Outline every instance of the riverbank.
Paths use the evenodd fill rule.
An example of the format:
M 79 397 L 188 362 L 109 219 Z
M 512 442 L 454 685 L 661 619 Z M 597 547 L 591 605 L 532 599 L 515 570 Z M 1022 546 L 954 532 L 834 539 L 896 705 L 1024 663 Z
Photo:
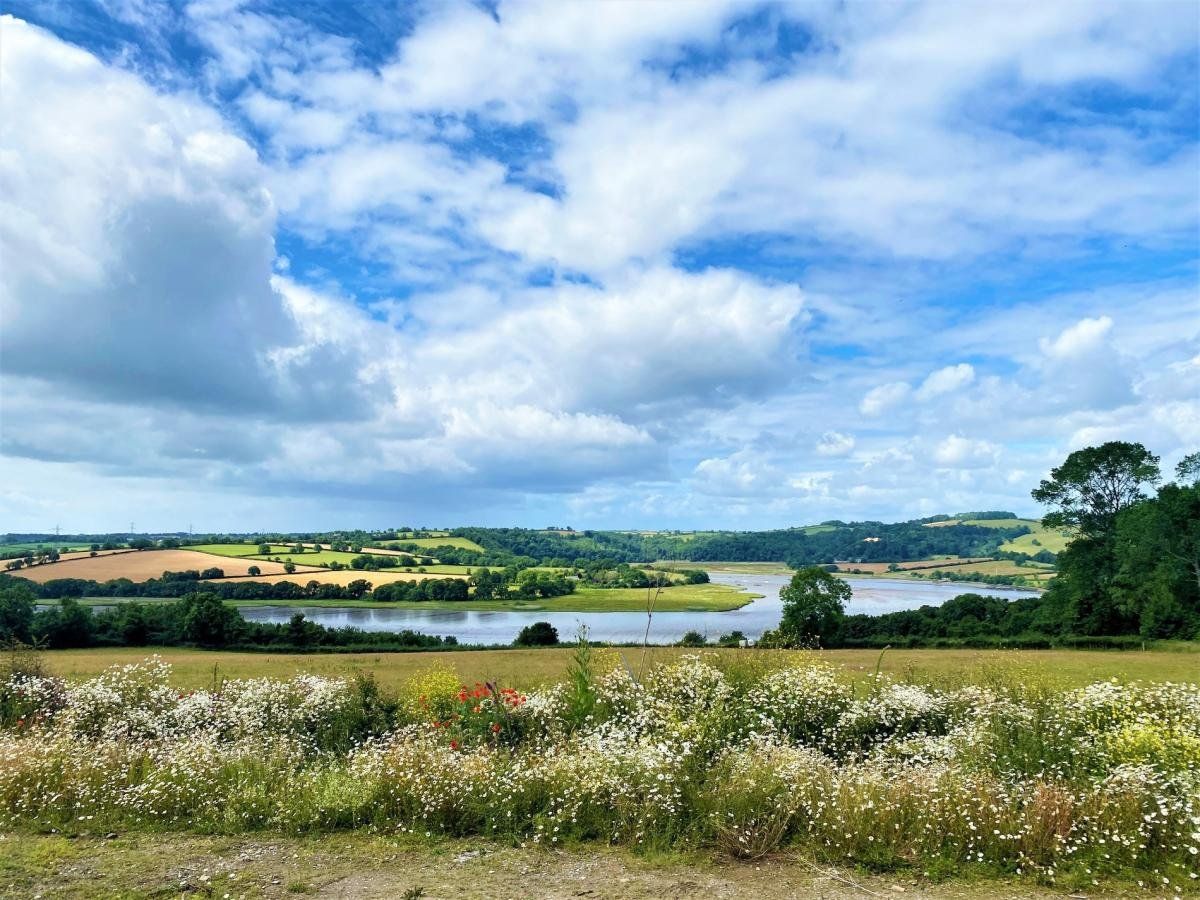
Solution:
M 356 600 L 278 599 L 226 600 L 228 604 L 241 608 L 347 609 L 382 609 L 424 611 L 597 613 L 606 612 L 646 612 L 648 597 L 646 589 L 628 588 L 603 589 L 580 586 L 573 594 L 536 600 L 454 601 L 388 602 L 367 599 Z M 656 597 L 651 591 L 654 612 L 724 612 L 736 610 L 763 596 L 759 593 L 743 591 L 733 585 L 711 584 L 679 585 L 663 589 Z M 81 600 L 86 606 L 107 606 L 123 602 L 171 602 L 177 598 L 89 597 Z M 48 599 L 40 602 L 50 605 L 58 601 Z

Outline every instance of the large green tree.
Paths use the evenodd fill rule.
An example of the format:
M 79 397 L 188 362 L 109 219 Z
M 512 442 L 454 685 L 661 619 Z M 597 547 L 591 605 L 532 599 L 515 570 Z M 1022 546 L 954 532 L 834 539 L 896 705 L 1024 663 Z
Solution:
M 27 642 L 31 639 L 31 629 L 34 618 L 36 597 L 32 589 L 23 585 L 13 585 L 0 590 L 0 642 L 18 641 Z
M 1139 443 L 1115 441 L 1073 452 L 1031 493 L 1034 499 L 1053 508 L 1042 520 L 1047 527 L 1072 528 L 1076 536 L 1057 559 L 1059 572 L 1047 593 L 1046 604 L 1039 619 L 1039 626 L 1067 633 L 1100 635 L 1128 633 L 1138 628 L 1138 613 L 1135 606 L 1122 598 L 1114 579 L 1117 573 L 1117 525 L 1121 516 L 1147 500 L 1147 490 L 1160 480 L 1159 459 Z
M 779 643 L 792 646 L 817 642 L 829 644 L 838 638 L 845 615 L 845 607 L 852 593 L 848 583 L 817 566 L 811 566 L 798 571 L 780 592 L 783 610 L 778 636 Z
M 1071 453 L 1062 465 L 1052 470 L 1050 478 L 1042 481 L 1032 492 L 1033 500 L 1055 508 L 1042 519 L 1046 527 L 1071 527 L 1087 538 L 1111 535 L 1117 514 L 1146 497 L 1146 489 L 1160 480 L 1159 459 L 1139 443 L 1112 441 L 1097 447 L 1088 447 Z

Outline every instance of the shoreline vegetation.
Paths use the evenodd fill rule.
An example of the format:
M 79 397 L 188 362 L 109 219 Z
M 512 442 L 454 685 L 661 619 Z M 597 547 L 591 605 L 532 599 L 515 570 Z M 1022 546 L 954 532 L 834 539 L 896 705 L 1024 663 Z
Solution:
M 572 594 L 538 599 L 391 601 L 365 599 L 265 598 L 248 600 L 224 599 L 226 604 L 235 608 L 281 607 L 299 610 L 341 608 L 500 612 L 645 612 L 647 604 L 647 590 L 632 588 L 598 588 L 578 587 Z M 708 583 L 693 585 L 678 585 L 663 589 L 654 602 L 654 612 L 722 612 L 736 610 L 763 596 L 759 593 L 743 590 L 735 586 Z M 174 602 L 178 597 L 82 597 L 77 599 L 84 606 L 102 607 L 135 602 L 159 604 Z M 62 598 L 41 598 L 39 604 L 51 605 L 59 603 Z

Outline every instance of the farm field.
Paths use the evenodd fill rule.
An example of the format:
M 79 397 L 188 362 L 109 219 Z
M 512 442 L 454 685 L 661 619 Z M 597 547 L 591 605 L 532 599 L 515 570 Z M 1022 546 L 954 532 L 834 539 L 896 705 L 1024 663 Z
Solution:
M 373 571 L 344 569 L 336 571 L 309 568 L 292 574 L 283 573 L 282 565 L 271 563 L 277 570 L 268 575 L 248 577 L 239 580 L 269 583 L 288 581 L 303 585 L 313 580 L 323 584 L 347 585 L 354 581 L 361 580 L 368 581 L 373 587 L 384 584 L 403 581 L 420 581 L 436 577 L 448 577 L 465 578 L 465 575 L 407 572 L 400 570 L 389 570 Z M 257 563 L 264 566 L 268 563 Z
M 398 690 L 412 674 L 434 665 L 452 668 L 464 684 L 488 679 L 525 690 L 563 679 L 573 651 L 568 648 L 482 650 L 437 652 L 272 654 L 168 648 L 119 647 L 48 651 L 45 656 L 51 672 L 70 679 L 90 678 L 112 665 L 125 665 L 155 655 L 172 665 L 172 683 L 187 690 L 211 685 L 215 666 L 220 675 L 230 678 L 287 678 L 302 672 L 331 676 L 370 673 L 388 690 Z M 650 646 L 647 655 L 648 664 L 668 663 L 688 654 L 761 661 L 767 666 L 818 660 L 827 661 L 855 680 L 872 678 L 877 665 L 884 675 L 930 684 L 963 684 L 1025 673 L 1073 688 L 1100 680 L 1174 682 L 1195 681 L 1200 667 L 1200 644 L 1143 651 L 924 649 L 920 650 L 836 650 L 816 651 L 697 649 Z M 618 648 L 625 664 L 637 669 L 641 662 L 641 647 Z
M 931 559 L 907 561 L 896 563 L 899 571 L 918 570 L 940 568 L 952 569 L 972 564 L 991 562 L 991 557 L 948 557 L 943 559 Z M 897 572 L 888 570 L 892 563 L 882 562 L 856 562 L 838 561 L 839 574 L 862 574 L 895 576 Z
M 682 560 L 658 560 L 653 565 L 659 567 L 668 567 L 680 569 L 699 569 L 709 572 L 737 574 L 791 574 L 792 570 L 784 562 L 698 562 Z
M 116 553 L 94 557 L 85 556 L 20 570 L 10 573 L 40 583 L 59 578 L 74 578 L 104 581 L 121 578 L 139 581 L 160 577 L 164 571 L 201 570 L 212 567 L 221 568 L 228 576 L 247 575 L 250 565 L 256 565 L 266 574 L 284 573 L 282 564 L 258 561 L 251 558 L 235 558 L 181 549 L 151 550 Z M 318 572 L 322 570 L 298 566 L 298 575 L 301 570 Z
M 398 538 L 395 542 L 415 545 L 419 547 L 432 549 L 441 546 L 449 546 L 461 549 L 479 552 L 485 552 L 483 547 L 470 539 L 459 537 L 444 536 L 442 537 L 405 538 Z M 393 543 L 393 541 L 386 541 L 382 543 Z M 363 552 L 368 552 L 366 547 Z
M 1070 535 L 1058 530 L 1045 528 L 1039 523 L 1035 522 L 1031 525 L 1033 532 L 1006 542 L 1000 546 L 1001 551 L 1021 552 L 1033 555 L 1042 550 L 1047 550 L 1056 554 L 1063 551 L 1071 539 Z
M 270 554 L 258 554 L 258 544 L 208 544 L 206 545 L 190 545 L 187 549 L 230 557 L 272 561 L 276 556 L 285 561 L 291 560 L 298 565 L 315 566 L 329 566 L 333 561 L 349 566 L 350 561 L 361 554 L 344 551 L 333 551 L 324 546 L 319 550 L 312 544 L 305 544 L 306 550 L 302 553 L 296 553 L 292 544 L 272 544 Z M 370 554 L 395 556 L 400 555 L 412 555 L 390 550 L 364 548 L 363 554 Z
M 46 549 L 55 548 L 62 552 L 74 550 L 89 550 L 89 544 L 77 541 L 51 541 L 29 542 L 0 543 L 0 554 L 13 553 L 24 551 L 35 551 L 39 549 Z
M 618 897 L 624 900 L 706 900 L 713 897 L 744 900 L 820 897 L 829 900 L 900 895 L 899 888 L 930 900 L 1059 900 L 1064 892 L 1011 881 L 930 881 L 912 874 L 883 876 L 823 865 L 788 856 L 771 857 L 751 864 L 696 854 L 637 855 L 621 848 L 598 846 L 550 851 L 475 838 L 422 838 L 341 833 L 302 837 L 275 835 L 216 836 L 152 833 L 123 834 L 110 838 L 86 834 L 67 836 L 0 832 L 0 896 L 47 897 L 80 900 L 101 897 L 146 898 L 183 895 L 270 898 L 305 895 L 324 898 L 479 897 L 559 898 L 575 896 Z
M 59 561 L 67 561 L 75 559 L 92 558 L 92 551 L 88 550 L 80 550 L 76 551 L 60 552 Z M 117 549 L 119 550 L 96 551 L 95 557 L 141 552 L 127 549 Z
M 209 544 L 187 545 L 184 549 L 230 557 L 248 557 L 258 555 L 259 543 L 230 544 Z M 290 545 L 272 545 L 272 553 L 281 552 L 290 552 Z

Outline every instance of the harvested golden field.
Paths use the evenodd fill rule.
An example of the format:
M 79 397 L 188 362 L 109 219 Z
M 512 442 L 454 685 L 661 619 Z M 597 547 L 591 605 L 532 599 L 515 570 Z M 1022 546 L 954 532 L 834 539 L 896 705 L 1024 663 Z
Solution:
M 112 553 L 94 557 L 84 556 L 16 571 L 12 574 L 40 583 L 62 578 L 88 579 L 102 582 L 123 577 L 138 582 L 160 577 L 164 571 L 202 570 L 213 567 L 221 568 L 228 576 L 247 575 L 250 565 L 256 565 L 266 574 L 284 573 L 283 564 L 265 561 L 240 559 L 188 550 L 172 549 Z M 324 571 L 304 566 L 297 566 L 297 573 Z
M 382 584 L 400 581 L 419 581 L 431 578 L 464 578 L 468 576 L 433 572 L 427 573 L 386 571 L 344 570 L 334 571 L 297 566 L 297 571 L 293 574 L 282 574 L 282 567 L 277 564 L 260 562 L 259 566 L 275 565 L 275 571 L 262 576 L 249 577 L 238 580 L 271 583 L 289 581 L 302 585 L 314 580 L 322 584 L 333 584 L 345 586 L 356 580 L 366 580 L 374 587 Z M 227 567 L 226 574 L 231 574 Z

